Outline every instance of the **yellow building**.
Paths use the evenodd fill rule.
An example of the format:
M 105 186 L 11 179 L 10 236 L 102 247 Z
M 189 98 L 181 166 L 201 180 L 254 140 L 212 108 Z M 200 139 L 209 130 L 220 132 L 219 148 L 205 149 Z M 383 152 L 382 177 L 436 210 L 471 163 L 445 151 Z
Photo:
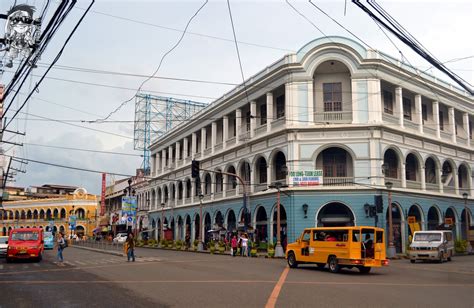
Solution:
M 17 228 L 36 227 L 41 227 L 46 230 L 57 231 L 63 232 L 67 235 L 74 234 L 91 236 L 93 231 L 97 227 L 98 211 L 98 199 L 96 195 L 88 194 L 84 188 L 77 188 L 74 193 L 51 198 L 41 198 L 3 202 L 3 209 L 0 209 L 0 235 L 7 235 L 11 229 Z M 76 215 L 76 230 L 70 230 L 69 224 L 71 215 Z

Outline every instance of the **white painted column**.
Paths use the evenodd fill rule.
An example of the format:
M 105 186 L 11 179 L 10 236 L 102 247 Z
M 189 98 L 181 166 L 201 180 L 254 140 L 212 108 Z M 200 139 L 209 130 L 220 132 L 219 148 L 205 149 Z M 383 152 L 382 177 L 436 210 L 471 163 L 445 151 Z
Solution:
M 396 110 L 396 114 L 399 119 L 399 123 L 400 127 L 404 128 L 404 116 L 403 103 L 402 88 L 400 87 L 396 87 L 395 90 L 395 100 L 397 109 Z
M 423 166 L 419 169 L 421 169 L 421 175 L 420 173 L 421 179 L 421 188 L 424 192 L 426 189 L 426 183 L 425 170 L 425 166 Z
M 401 164 L 401 184 L 402 188 L 406 188 L 406 164 L 407 163 L 403 162 Z
M 214 154 L 215 150 L 217 135 L 217 124 L 216 122 L 212 122 L 211 127 L 211 153 Z
M 162 163 L 161 170 L 162 168 L 162 173 L 164 173 L 164 169 L 166 164 L 166 149 L 162 150 Z
M 464 114 L 463 112 L 463 128 L 466 133 L 467 139 L 467 146 L 470 147 L 470 144 L 471 146 L 469 131 L 470 133 L 469 120 L 469 115 L 466 111 Z
M 206 148 L 206 128 L 204 127 L 202 128 L 201 129 L 201 156 L 203 159 L 204 155 L 204 152 Z
M 436 136 L 439 140 L 440 137 L 440 128 L 439 109 L 439 102 L 437 101 L 433 101 L 432 103 L 433 115 L 434 123 L 435 121 Z
M 240 140 L 239 136 L 241 133 L 242 114 L 242 113 L 240 108 L 238 109 L 236 109 L 236 144 L 238 144 Z
M 454 181 L 455 187 L 455 194 L 459 194 L 459 182 L 458 169 L 454 169 L 456 170 L 453 170 Z
M 256 101 L 251 101 L 250 104 L 250 116 L 251 114 L 250 123 L 250 138 L 253 138 L 255 134 L 256 124 L 257 119 L 256 117 L 257 113 L 256 106 Z
M 161 173 L 161 152 L 157 152 L 156 155 L 156 163 L 157 161 L 156 172 L 157 174 Z
M 173 151 L 172 146 L 170 146 L 168 148 L 169 158 L 168 165 L 170 169 L 172 167 L 173 155 Z
M 187 154 L 189 150 L 188 145 L 189 147 L 188 142 L 189 142 L 188 137 L 187 137 L 183 139 L 183 159 L 187 158 Z M 184 161 L 183 162 L 184 164 Z
M 418 132 L 421 134 L 423 134 L 423 124 L 422 105 L 422 99 L 420 94 L 416 94 L 418 95 L 415 95 L 415 112 L 417 119 L 418 128 Z
M 193 134 L 192 132 L 191 149 L 191 156 L 193 160 L 195 157 L 195 155 L 197 151 L 197 136 L 195 132 Z
M 223 117 L 223 148 L 225 151 L 226 147 L 226 143 L 229 138 L 229 119 L 227 115 L 226 115 L 224 116 Z
M 273 120 L 273 94 L 272 92 L 268 92 L 266 95 L 266 99 L 267 117 L 267 132 L 270 132 L 271 130 L 271 123 Z
M 451 131 L 451 136 L 452 142 L 455 144 L 457 142 L 456 137 L 456 129 L 455 116 L 454 107 L 449 107 L 448 110 L 448 117 L 449 124 Z
M 382 123 L 383 106 L 381 98 L 382 96 L 381 84 L 380 79 L 367 79 L 368 95 L 368 118 L 369 123 Z
M 180 154 L 181 149 L 181 145 L 180 141 L 179 141 L 175 143 L 175 150 L 176 148 L 175 155 L 176 156 L 175 163 L 175 168 L 177 168 L 179 167 L 178 163 L 182 158 Z
M 174 198 L 174 206 L 175 208 L 178 204 L 178 186 L 177 184 L 179 183 L 175 182 Z
M 216 189 L 215 190 L 216 186 L 216 173 L 211 173 L 211 200 L 214 200 L 214 197 Z
M 273 177 L 271 170 L 272 172 L 272 166 L 270 162 L 267 162 L 267 186 L 272 185 L 272 175 Z
M 442 193 L 444 192 L 444 188 L 442 180 L 442 168 L 441 166 L 439 170 L 438 168 L 437 177 L 438 182 L 439 186 L 439 192 Z

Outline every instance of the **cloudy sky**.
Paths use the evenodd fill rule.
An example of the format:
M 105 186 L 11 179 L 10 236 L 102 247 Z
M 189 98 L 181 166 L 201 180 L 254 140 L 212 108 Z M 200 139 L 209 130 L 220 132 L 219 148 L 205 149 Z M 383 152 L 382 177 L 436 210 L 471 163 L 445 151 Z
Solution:
M 141 166 L 141 153 L 133 149 L 134 100 L 128 103 L 109 118 L 115 122 L 90 124 L 82 121 L 91 121 L 106 116 L 123 102 L 133 97 L 141 83 L 156 70 L 162 57 L 178 40 L 189 19 L 205 1 L 115 1 L 98 0 L 78 30 L 55 68 L 51 70 L 48 76 L 10 129 L 26 131 L 26 137 L 6 135 L 4 139 L 24 143 L 24 147 L 13 147 L 2 145 L 9 154 L 45 162 L 115 173 L 132 174 Z M 472 1 L 377 1 L 433 54 L 443 62 L 457 60 L 445 64 L 468 82 L 474 84 L 474 45 L 472 41 L 472 30 L 474 26 L 474 7 Z M 231 8 L 245 77 L 251 76 L 286 54 L 296 51 L 306 43 L 323 35 L 284 1 L 246 1 L 230 0 Z M 210 0 L 192 21 L 184 38 L 177 48 L 165 58 L 156 76 L 224 82 L 236 84 L 242 82 L 226 1 Z M 412 64 L 426 71 L 430 65 L 394 38 L 395 47 L 369 17 L 348 0 L 316 1 L 314 3 L 375 49 L 400 57 L 399 49 Z M 100 175 L 31 163 L 20 167 L 27 173 L 18 173 L 14 186 L 40 185 L 48 183 L 84 186 L 89 192 L 100 193 Z M 231 89 L 231 86 L 170 80 L 154 78 L 143 85 L 143 92 L 209 103 Z M 80 1 L 41 58 L 40 65 L 22 89 L 24 94 L 44 71 L 44 66 L 50 63 L 89 1 Z M 341 35 L 357 40 L 306 1 L 290 0 L 291 4 L 327 35 Z M 53 147 L 81 148 L 88 150 L 127 153 L 131 156 L 61 149 Z M 0 12 L 5 13 L 14 1 L 0 1 Z M 7 68 L 1 82 L 6 84 L 11 76 Z M 43 1 L 24 1 L 42 8 Z M 10 107 L 15 110 L 24 95 Z M 429 69 L 431 73 L 444 77 L 434 69 Z M 90 70 L 108 72 L 94 73 Z

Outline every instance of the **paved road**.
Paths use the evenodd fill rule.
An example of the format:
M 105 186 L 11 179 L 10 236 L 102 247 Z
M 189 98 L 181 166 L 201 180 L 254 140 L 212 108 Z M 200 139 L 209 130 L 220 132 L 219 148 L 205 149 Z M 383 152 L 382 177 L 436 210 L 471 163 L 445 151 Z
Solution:
M 64 253 L 66 262 L 60 264 L 54 263 L 54 252 L 48 251 L 41 263 L 19 262 L 8 264 L 0 259 L 0 307 L 109 307 L 115 305 L 134 307 L 186 307 L 263 307 L 273 302 L 279 307 L 396 307 L 402 306 L 417 307 L 474 307 L 474 257 L 457 257 L 453 262 L 441 264 L 422 263 L 412 264 L 405 260 L 394 260 L 389 267 L 374 270 L 370 275 L 360 275 L 357 270 L 345 270 L 338 275 L 309 266 L 289 270 L 283 260 L 257 258 L 245 258 L 163 250 L 137 249 L 137 262 L 127 262 L 123 257 L 69 247 Z

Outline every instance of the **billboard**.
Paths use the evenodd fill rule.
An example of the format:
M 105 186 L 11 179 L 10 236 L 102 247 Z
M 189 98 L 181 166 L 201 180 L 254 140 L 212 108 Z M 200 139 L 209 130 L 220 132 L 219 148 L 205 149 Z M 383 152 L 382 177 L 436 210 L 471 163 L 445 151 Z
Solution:
M 122 199 L 122 220 L 125 219 L 127 224 L 131 224 L 135 221 L 137 212 L 137 198 L 134 196 L 123 196 Z
M 305 171 L 290 171 L 289 174 L 289 181 L 290 185 L 295 186 L 311 186 L 322 185 L 323 183 L 323 171 L 321 170 L 307 170 Z

